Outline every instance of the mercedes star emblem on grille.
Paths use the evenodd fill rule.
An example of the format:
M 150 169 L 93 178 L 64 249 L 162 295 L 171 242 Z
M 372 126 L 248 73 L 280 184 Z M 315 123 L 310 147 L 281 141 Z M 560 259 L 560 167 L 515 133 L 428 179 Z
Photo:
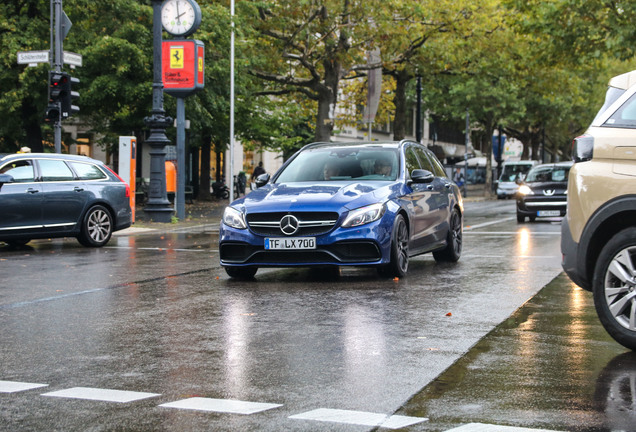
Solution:
M 298 230 L 299 226 L 299 221 L 295 216 L 291 215 L 287 215 L 280 219 L 280 228 L 282 232 L 286 235 L 291 235 L 295 234 Z

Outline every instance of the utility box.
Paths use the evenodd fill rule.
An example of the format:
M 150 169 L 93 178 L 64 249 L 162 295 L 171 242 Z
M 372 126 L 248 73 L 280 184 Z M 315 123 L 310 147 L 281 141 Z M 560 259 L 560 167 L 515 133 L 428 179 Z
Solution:
M 119 136 L 119 158 L 118 175 L 130 186 L 130 204 L 132 212 L 132 222 L 135 222 L 135 208 L 136 202 L 135 198 L 136 188 L 136 137 L 132 136 Z

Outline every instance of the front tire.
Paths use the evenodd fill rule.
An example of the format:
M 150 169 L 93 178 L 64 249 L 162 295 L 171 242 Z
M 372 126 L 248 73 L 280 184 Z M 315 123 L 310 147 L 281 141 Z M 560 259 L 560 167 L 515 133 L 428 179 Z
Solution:
M 463 227 L 461 215 L 457 209 L 454 208 L 451 216 L 449 230 L 447 234 L 447 246 L 442 250 L 433 252 L 434 259 L 439 262 L 457 262 L 461 255 L 463 240 Z
M 398 214 L 395 219 L 392 233 L 390 261 L 388 264 L 378 268 L 378 273 L 383 277 L 404 277 L 407 273 L 408 269 L 409 255 L 408 247 L 409 243 L 409 234 L 407 225 L 404 217 L 400 214 Z
M 595 307 L 600 320 L 607 332 L 620 344 L 632 350 L 636 350 L 636 226 L 621 231 L 612 237 L 601 251 L 595 267 L 592 285 Z
M 113 219 L 109 211 L 104 207 L 100 205 L 96 205 L 88 210 L 83 220 L 80 234 L 78 237 L 78 241 L 83 245 L 89 247 L 102 247 L 109 241 L 113 232 Z

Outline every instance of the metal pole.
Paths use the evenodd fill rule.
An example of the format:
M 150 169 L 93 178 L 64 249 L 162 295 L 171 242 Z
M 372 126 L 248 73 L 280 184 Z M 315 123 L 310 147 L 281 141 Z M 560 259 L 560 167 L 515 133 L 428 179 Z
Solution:
M 234 122 L 234 105 L 235 99 L 234 77 L 235 43 L 234 23 L 235 5 L 234 0 L 231 0 L 231 47 L 230 60 L 231 58 L 230 67 L 230 158 L 229 179 L 228 179 L 230 191 L 229 203 L 233 200 L 234 196 Z
M 62 56 L 63 50 L 61 17 L 62 15 L 62 0 L 53 0 L 54 17 L 53 54 L 51 58 L 53 69 L 56 72 L 62 72 Z M 54 139 L 55 153 L 61 154 L 62 123 L 61 122 L 61 106 L 60 102 L 56 102 L 59 114 L 58 119 L 54 124 Z
M 176 215 L 179 220 L 185 220 L 185 154 L 185 99 L 181 97 L 177 97 L 176 100 L 177 104 L 176 108 L 177 122 L 177 135 L 176 139 L 177 157 L 177 177 L 176 206 Z
M 467 195 L 467 182 L 468 178 L 467 174 L 468 162 L 468 150 L 470 139 L 470 133 L 469 129 L 470 127 L 469 110 L 470 109 L 466 108 L 466 114 L 465 137 L 465 146 L 464 163 L 465 161 L 464 168 L 464 187 L 463 194 L 465 198 Z
M 152 0 L 153 12 L 153 79 L 152 108 L 151 115 L 143 120 L 150 129 L 150 135 L 147 141 L 151 148 L 150 152 L 150 180 L 147 203 L 144 210 L 153 222 L 170 222 L 174 210 L 170 205 L 166 191 L 165 154 L 165 146 L 171 142 L 165 135 L 165 130 L 172 124 L 173 119 L 165 115 L 163 107 L 162 56 L 161 0 Z
M 417 91 L 416 89 L 417 94 L 416 117 L 416 140 L 418 143 L 422 143 L 423 134 L 422 133 L 422 116 L 421 112 L 422 104 L 422 100 L 421 96 L 422 90 L 422 85 L 421 76 L 418 75 L 417 78 Z

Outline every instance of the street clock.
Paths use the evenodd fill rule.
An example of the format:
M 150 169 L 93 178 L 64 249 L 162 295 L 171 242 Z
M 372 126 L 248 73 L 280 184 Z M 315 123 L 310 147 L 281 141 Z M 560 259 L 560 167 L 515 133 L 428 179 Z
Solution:
M 161 7 L 161 20 L 163 28 L 172 35 L 180 37 L 185 37 L 195 32 L 201 24 L 201 9 L 195 0 L 166 0 Z

